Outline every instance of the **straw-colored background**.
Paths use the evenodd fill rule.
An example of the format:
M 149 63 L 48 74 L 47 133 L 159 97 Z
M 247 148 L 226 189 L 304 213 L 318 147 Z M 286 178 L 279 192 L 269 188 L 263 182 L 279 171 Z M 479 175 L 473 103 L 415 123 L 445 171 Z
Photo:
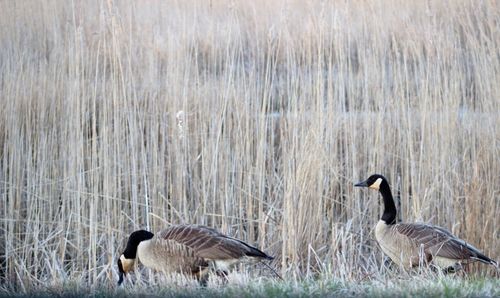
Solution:
M 396 197 L 400 193 L 401 220 L 430 222 L 447 228 L 498 260 L 500 209 L 500 5 L 493 1 L 212 1 L 0 1 L 0 238 L 1 284 L 28 286 L 74 280 L 86 284 L 115 282 L 116 261 L 130 232 L 141 227 L 157 231 L 174 223 L 207 224 L 256 245 L 278 258 L 274 265 L 287 277 L 329 271 L 336 278 L 357 279 L 377 271 L 383 258 L 371 231 L 382 210 L 377 193 L 352 187 L 354 183 L 376 172 L 388 176 Z M 474 266 L 476 272 L 493 272 L 485 266 Z

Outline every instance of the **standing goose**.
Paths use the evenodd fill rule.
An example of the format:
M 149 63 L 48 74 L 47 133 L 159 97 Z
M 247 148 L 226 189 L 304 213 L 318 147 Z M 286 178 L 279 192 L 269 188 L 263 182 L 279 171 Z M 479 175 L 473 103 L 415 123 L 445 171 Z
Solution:
M 355 184 L 356 187 L 366 187 L 380 191 L 384 202 L 384 211 L 382 216 L 375 228 L 375 236 L 383 252 L 387 255 L 397 264 L 405 268 L 409 268 L 417 266 L 423 261 L 428 264 L 431 263 L 447 272 L 451 272 L 461 268 L 461 265 L 477 261 L 491 265 L 498 266 L 497 263 L 483 254 L 476 248 L 455 236 L 445 229 L 436 226 L 418 223 L 400 223 L 396 224 L 396 208 L 388 182 L 382 175 L 376 174 L 371 176 L 365 181 Z
M 216 269 L 218 273 L 225 275 L 232 265 L 242 261 L 272 260 L 274 258 L 259 250 L 237 239 L 226 236 L 214 229 L 203 226 L 193 225 L 177 225 L 162 231 L 156 236 L 152 233 L 144 230 L 135 231 L 130 236 L 125 250 L 118 260 L 119 276 L 118 286 L 123 282 L 123 276 L 132 269 L 137 257 L 144 266 L 163 272 L 180 272 L 192 275 L 202 282 L 205 282 L 210 268 Z

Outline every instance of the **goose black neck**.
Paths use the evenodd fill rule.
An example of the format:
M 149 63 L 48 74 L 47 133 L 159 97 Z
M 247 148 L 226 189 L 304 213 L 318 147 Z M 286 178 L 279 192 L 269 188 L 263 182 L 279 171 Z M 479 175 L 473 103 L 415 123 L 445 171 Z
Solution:
M 379 190 L 383 198 L 384 204 L 384 210 L 383 214 L 381 218 L 386 224 L 391 225 L 395 224 L 396 222 L 396 217 L 397 213 L 393 197 L 388 183 L 384 180 L 380 185 L 380 186 Z
M 137 252 L 137 248 L 140 242 L 153 238 L 154 234 L 148 231 L 143 230 L 139 230 L 134 232 L 130 235 L 130 236 L 128 240 L 126 248 L 123 254 L 125 258 L 130 259 L 135 259 L 136 257 Z

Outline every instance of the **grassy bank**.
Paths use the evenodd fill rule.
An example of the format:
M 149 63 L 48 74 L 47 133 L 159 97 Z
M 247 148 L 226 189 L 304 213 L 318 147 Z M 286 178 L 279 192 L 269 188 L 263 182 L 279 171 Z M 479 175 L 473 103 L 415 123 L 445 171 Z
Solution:
M 134 296 L 159 297 L 281 297 L 447 297 L 451 298 L 460 297 L 498 297 L 500 293 L 500 279 L 470 279 L 440 278 L 431 280 L 419 278 L 410 278 L 412 279 L 385 280 L 354 282 L 336 282 L 328 279 L 320 280 L 312 280 L 297 282 L 275 282 L 263 279 L 243 284 L 229 284 L 225 286 L 212 286 L 207 288 L 193 287 L 168 287 L 164 285 L 157 285 L 149 287 L 141 286 L 113 290 L 102 288 L 89 289 L 68 284 L 58 287 L 30 291 L 24 294 L 14 294 L 0 293 L 1 296 L 32 297 L 126 297 Z

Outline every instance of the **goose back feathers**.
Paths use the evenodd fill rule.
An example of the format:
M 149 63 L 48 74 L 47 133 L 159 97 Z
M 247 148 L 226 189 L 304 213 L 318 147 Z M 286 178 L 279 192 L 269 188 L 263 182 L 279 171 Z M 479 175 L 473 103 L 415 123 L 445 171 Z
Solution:
M 187 248 L 185 250 L 191 250 L 199 257 L 209 260 L 217 260 L 238 259 L 244 257 L 248 257 L 268 259 L 273 259 L 260 250 L 237 239 L 224 235 L 214 229 L 203 226 L 184 225 L 180 226 L 175 226 L 160 233 L 158 239 L 167 239 Z

